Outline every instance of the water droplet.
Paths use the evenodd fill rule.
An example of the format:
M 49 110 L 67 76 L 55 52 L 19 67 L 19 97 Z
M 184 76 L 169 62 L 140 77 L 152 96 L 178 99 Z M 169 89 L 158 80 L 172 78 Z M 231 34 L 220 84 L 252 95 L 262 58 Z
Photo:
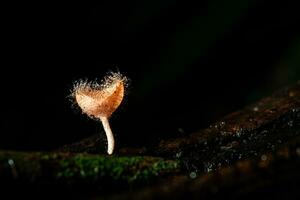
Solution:
M 177 152 L 179 153 L 176 153 L 175 157 L 176 155 L 176 158 L 180 158 L 182 156 L 182 152 Z
M 83 177 L 85 177 L 85 171 L 84 170 L 80 170 L 80 175 Z
M 221 128 L 222 127 L 225 126 L 226 123 L 223 121 L 221 122 L 220 123 Z
M 227 132 L 225 131 L 220 131 L 220 134 L 225 136 L 226 134 L 227 136 Z
M 14 166 L 14 160 L 13 159 L 9 159 L 8 162 L 8 163 L 10 166 Z
M 261 159 L 262 161 L 266 161 L 267 159 L 267 155 L 263 154 L 261 157 Z
M 207 172 L 211 172 L 213 169 L 213 164 L 209 162 L 208 162 L 204 164 L 205 166 L 205 171 Z
M 197 173 L 195 172 L 191 172 L 189 175 L 189 176 L 191 179 L 195 179 L 197 177 Z
M 292 121 L 294 120 L 290 120 L 288 123 L 289 126 L 292 127 L 294 122 Z

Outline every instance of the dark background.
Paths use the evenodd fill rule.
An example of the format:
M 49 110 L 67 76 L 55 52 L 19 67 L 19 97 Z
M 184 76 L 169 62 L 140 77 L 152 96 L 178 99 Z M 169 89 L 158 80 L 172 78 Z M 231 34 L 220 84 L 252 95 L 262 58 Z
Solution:
M 81 78 L 100 79 L 110 70 L 119 70 L 132 80 L 124 103 L 111 118 L 111 125 L 116 136 L 117 148 L 128 146 L 146 146 L 163 139 L 185 135 L 207 126 L 229 112 L 235 111 L 285 85 L 295 83 L 300 77 L 300 61 L 299 8 L 295 1 L 274 1 L 232 0 L 228 1 L 214 0 L 193 1 L 173 0 L 115 1 L 111 0 L 93 4 L 65 3 L 67 4 L 14 4 L 2 6 L 1 49 L 1 108 L 0 149 L 35 150 L 50 150 L 65 144 L 74 142 L 98 132 L 102 132 L 102 125 L 81 114 L 78 108 L 72 108 L 72 103 L 68 97 L 72 88 L 73 82 Z

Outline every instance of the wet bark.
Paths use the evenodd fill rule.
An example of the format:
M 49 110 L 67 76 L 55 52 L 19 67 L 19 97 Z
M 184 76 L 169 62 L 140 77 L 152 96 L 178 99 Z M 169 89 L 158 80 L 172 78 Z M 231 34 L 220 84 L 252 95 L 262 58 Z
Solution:
M 252 158 L 262 153 L 275 151 L 283 145 L 292 143 L 295 139 L 299 137 L 300 131 L 300 83 L 291 87 L 285 88 L 253 104 L 248 106 L 241 110 L 230 114 L 208 128 L 191 134 L 187 137 L 183 138 L 178 138 L 162 142 L 153 150 L 153 154 L 165 157 L 182 160 L 185 164 L 187 170 L 192 171 L 204 171 L 208 172 L 221 166 L 231 164 L 238 160 Z
M 112 196 L 110 199 L 190 199 L 250 199 L 258 198 L 294 199 L 299 199 L 300 195 L 299 191 L 300 171 L 300 143 L 299 139 L 296 143 L 288 147 L 283 147 L 280 149 L 273 153 L 262 154 L 256 158 L 239 161 L 230 166 L 220 168 L 212 173 L 206 173 L 198 175 L 191 173 L 187 176 L 175 176 L 166 183 L 160 184 L 140 190 L 133 194 L 124 193 L 124 194 Z

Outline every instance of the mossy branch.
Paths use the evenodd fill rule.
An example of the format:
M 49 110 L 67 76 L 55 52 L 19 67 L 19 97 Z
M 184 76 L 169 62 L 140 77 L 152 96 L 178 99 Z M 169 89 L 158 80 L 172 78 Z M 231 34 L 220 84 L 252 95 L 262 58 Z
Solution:
M 79 154 L 61 153 L 35 152 L 6 152 L 2 151 L 0 154 L 0 183 L 12 182 L 35 183 L 33 184 L 46 183 L 58 183 L 62 185 L 66 184 L 85 185 L 93 185 L 99 187 L 107 188 L 113 184 L 114 186 L 127 187 L 130 185 L 144 184 L 149 183 L 171 173 L 173 174 L 179 171 L 180 167 L 177 162 L 160 158 L 142 156 L 130 157 L 120 157 L 116 156 L 112 157 L 100 155 Z
M 119 199 L 126 200 L 145 199 L 150 200 L 159 198 L 162 199 L 232 199 L 253 199 L 258 197 L 263 197 L 284 199 L 286 197 L 293 199 L 299 199 L 300 163 L 300 141 L 299 141 L 289 147 L 283 147 L 273 153 L 259 155 L 256 159 L 250 159 L 237 162 L 230 166 L 221 168 L 211 173 L 202 174 L 193 178 L 181 175 L 172 177 L 172 181 L 169 181 L 169 184 L 159 184 L 145 188 L 133 194 L 131 193 L 126 193 L 119 195 L 114 195 L 108 199 L 119 200 Z

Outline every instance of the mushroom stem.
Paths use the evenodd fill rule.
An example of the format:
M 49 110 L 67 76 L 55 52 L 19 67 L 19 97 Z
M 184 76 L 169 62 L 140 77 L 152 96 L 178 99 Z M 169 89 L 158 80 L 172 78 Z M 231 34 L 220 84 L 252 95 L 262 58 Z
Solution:
M 100 117 L 100 119 L 103 125 L 107 138 L 108 145 L 107 152 L 110 156 L 113 152 L 114 148 L 114 143 L 115 143 L 113 134 L 109 124 L 108 118 L 106 117 Z

